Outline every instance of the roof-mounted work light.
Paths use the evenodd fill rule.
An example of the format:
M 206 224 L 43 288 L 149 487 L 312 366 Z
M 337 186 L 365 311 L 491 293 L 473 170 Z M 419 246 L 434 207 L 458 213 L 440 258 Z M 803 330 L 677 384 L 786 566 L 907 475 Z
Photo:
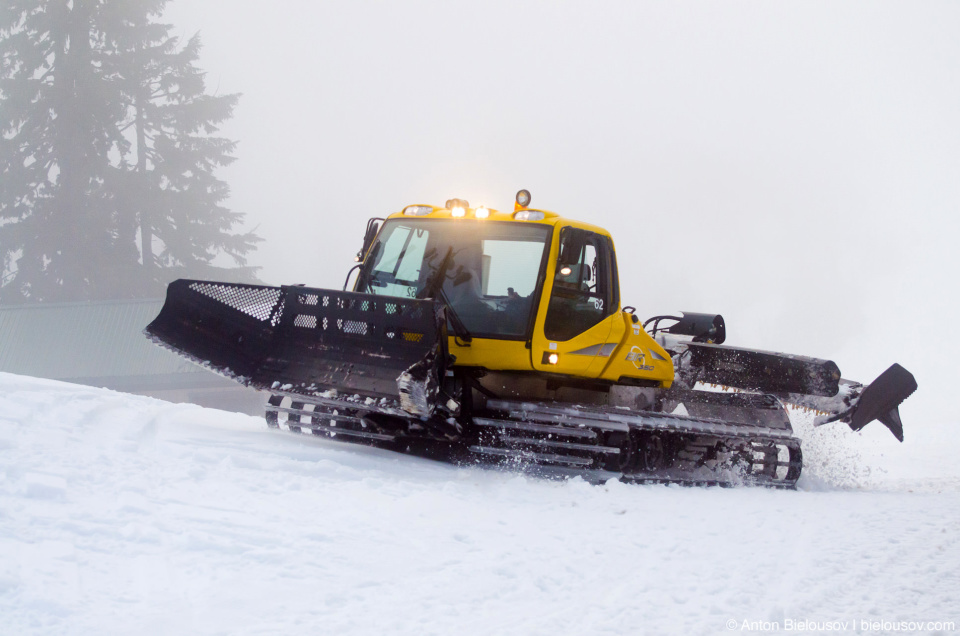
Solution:
M 531 195 L 529 191 L 525 189 L 521 189 L 516 196 L 516 205 L 520 208 L 524 208 L 528 207 L 531 201 Z

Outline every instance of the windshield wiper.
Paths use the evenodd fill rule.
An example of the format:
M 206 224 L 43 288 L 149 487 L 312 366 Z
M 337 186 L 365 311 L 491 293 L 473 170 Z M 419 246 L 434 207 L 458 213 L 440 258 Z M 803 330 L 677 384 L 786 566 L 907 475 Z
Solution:
M 438 291 L 440 297 L 448 310 L 448 316 L 453 327 L 458 341 L 462 341 L 464 346 L 468 346 L 472 341 L 472 336 L 469 331 L 463 323 L 456 311 L 441 288 Z
M 446 273 L 453 263 L 453 249 L 451 245 L 432 278 L 418 296 L 422 298 L 428 298 L 439 297 L 447 309 L 447 315 L 456 335 L 457 340 L 468 346 L 472 341 L 472 336 L 462 321 L 442 289 L 442 285 L 446 277 Z

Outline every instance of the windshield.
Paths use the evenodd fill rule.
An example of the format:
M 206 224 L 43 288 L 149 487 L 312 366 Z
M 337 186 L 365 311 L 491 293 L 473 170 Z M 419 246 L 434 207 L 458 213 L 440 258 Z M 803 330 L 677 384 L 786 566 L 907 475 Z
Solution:
M 485 337 L 526 337 L 540 270 L 547 250 L 550 231 L 549 226 L 467 220 L 391 219 L 385 223 L 372 249 L 372 262 L 358 281 L 356 291 L 391 296 L 426 298 L 445 298 L 471 335 Z

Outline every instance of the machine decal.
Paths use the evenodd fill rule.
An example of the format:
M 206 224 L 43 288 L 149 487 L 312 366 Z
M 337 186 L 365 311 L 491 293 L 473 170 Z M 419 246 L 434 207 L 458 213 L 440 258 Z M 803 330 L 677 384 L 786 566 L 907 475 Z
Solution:
M 598 344 L 575 351 L 569 353 L 571 355 L 579 355 L 592 356 L 609 357 L 617 347 L 618 343 L 608 343 L 604 344 Z
M 654 366 L 645 364 L 645 354 L 642 348 L 634 345 L 628 353 L 627 352 L 626 360 L 632 362 L 637 369 L 646 371 L 650 370 L 654 370 Z

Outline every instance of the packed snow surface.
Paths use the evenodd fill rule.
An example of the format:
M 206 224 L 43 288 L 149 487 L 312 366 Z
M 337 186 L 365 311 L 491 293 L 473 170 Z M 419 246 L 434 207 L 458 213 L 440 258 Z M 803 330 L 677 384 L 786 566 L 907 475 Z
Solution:
M 812 631 L 948 633 L 960 628 L 960 475 L 957 425 L 906 420 L 907 441 L 900 446 L 876 423 L 859 436 L 838 427 L 810 430 L 800 425 L 808 467 L 797 491 L 646 486 L 546 480 L 493 469 L 457 467 L 305 435 L 269 430 L 261 419 L 85 387 L 0 373 L 0 634 L 18 634 L 534 634 L 793 633 Z

